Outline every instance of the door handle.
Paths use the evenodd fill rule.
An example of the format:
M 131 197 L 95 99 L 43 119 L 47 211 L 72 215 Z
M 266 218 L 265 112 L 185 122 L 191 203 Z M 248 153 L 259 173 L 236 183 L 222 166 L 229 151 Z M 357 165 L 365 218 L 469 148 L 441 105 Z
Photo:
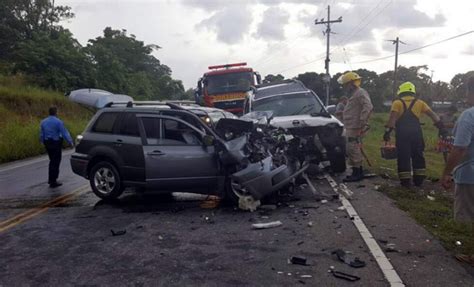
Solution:
M 115 143 L 114 144 L 114 145 L 119 147 L 122 146 L 123 140 L 119 139 L 116 139 Z
M 161 156 L 166 154 L 158 150 L 153 150 L 155 151 L 148 152 L 147 155 L 154 156 Z

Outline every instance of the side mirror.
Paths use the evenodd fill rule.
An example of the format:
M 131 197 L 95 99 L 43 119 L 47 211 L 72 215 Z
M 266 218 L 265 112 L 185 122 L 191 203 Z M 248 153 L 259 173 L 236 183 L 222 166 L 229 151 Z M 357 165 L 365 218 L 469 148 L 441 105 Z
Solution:
M 215 141 L 215 138 L 213 136 L 209 135 L 207 135 L 207 134 L 203 136 L 203 145 L 207 147 L 209 146 L 213 146 Z
M 257 85 L 260 85 L 262 83 L 262 79 L 260 74 L 256 72 L 255 75 L 256 75 Z
M 201 79 L 200 79 L 197 84 L 197 93 L 200 95 L 202 95 L 203 84 L 203 80 Z

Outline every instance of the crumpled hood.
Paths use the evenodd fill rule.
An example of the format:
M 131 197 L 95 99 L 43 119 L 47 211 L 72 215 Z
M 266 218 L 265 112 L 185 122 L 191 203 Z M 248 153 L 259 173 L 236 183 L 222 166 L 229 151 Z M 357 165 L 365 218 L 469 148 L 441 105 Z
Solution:
M 333 123 L 333 124 L 337 124 L 340 126 L 344 126 L 339 120 L 332 116 L 330 117 L 315 116 L 307 115 L 295 115 L 293 116 L 274 117 L 270 122 L 270 124 L 276 127 L 280 127 L 286 129 L 291 129 L 301 127 L 318 127 Z

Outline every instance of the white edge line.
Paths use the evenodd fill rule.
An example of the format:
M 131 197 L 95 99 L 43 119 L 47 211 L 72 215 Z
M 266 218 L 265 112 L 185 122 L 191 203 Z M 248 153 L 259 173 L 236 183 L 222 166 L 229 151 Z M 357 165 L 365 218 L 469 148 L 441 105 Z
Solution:
M 355 225 L 377 263 L 389 284 L 392 286 L 400 287 L 405 285 L 396 271 L 372 235 L 350 202 L 343 194 L 339 193 L 337 189 L 338 185 L 330 175 L 326 174 L 325 173 L 325 177 L 335 192 L 339 194 L 342 203 L 345 209 Z
M 20 160 L 20 162 L 16 163 L 14 162 L 10 163 L 6 163 L 4 168 L 0 168 L 0 173 L 4 172 L 23 167 L 37 163 L 49 160 L 49 159 L 46 154 L 42 156 L 40 156 L 40 158 L 28 160 L 29 159 L 24 160 Z M 71 155 L 75 151 L 73 150 L 69 150 L 71 151 L 65 150 L 62 154 L 63 157 Z

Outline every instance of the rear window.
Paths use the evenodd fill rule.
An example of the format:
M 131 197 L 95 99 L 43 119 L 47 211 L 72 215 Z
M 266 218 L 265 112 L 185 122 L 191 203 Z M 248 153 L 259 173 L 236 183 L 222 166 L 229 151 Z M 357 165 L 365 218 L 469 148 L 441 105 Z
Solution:
M 136 116 L 134 113 L 125 113 L 122 118 L 120 127 L 119 132 L 122 135 L 130 136 L 134 136 L 138 137 L 139 136 L 138 123 Z
M 114 125 L 118 116 L 118 113 L 102 113 L 96 121 L 92 129 L 93 132 L 102 133 L 113 133 Z

